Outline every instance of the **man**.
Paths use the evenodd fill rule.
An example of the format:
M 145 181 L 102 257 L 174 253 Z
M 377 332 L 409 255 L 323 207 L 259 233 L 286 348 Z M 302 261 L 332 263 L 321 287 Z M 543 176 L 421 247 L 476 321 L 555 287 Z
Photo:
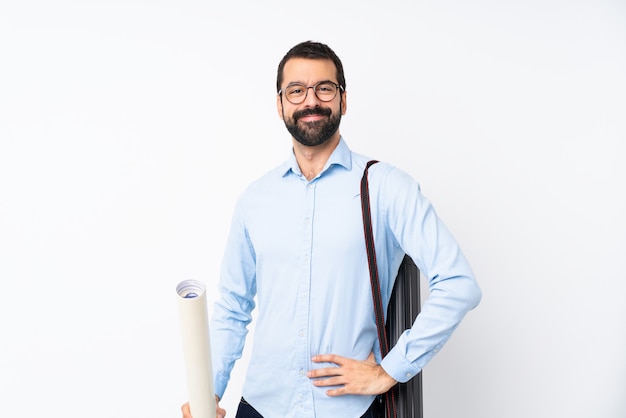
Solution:
M 368 158 L 350 151 L 339 131 L 340 120 L 347 110 L 347 91 L 341 61 L 327 45 L 304 41 L 292 48 L 279 64 L 277 78 L 277 110 L 292 137 L 293 151 L 286 162 L 251 184 L 237 202 L 223 261 L 220 286 L 221 299 L 215 304 L 210 326 L 216 398 L 223 396 L 234 363 L 241 355 L 256 296 L 258 308 L 254 345 L 243 390 L 243 397 L 236 416 L 240 418 L 371 417 L 374 397 L 415 376 L 445 343 L 466 313 L 478 304 L 481 294 L 470 267 L 454 239 L 442 223 L 414 180 L 397 168 L 382 162 L 371 167 L 369 177 L 373 225 L 382 293 L 386 309 L 398 268 L 405 253 L 411 256 L 429 283 L 430 295 L 412 329 L 406 331 L 384 359 L 380 356 L 364 239 L 359 184 Z M 189 404 L 182 406 L 184 418 L 190 418 Z M 218 405 L 218 417 L 226 413 Z

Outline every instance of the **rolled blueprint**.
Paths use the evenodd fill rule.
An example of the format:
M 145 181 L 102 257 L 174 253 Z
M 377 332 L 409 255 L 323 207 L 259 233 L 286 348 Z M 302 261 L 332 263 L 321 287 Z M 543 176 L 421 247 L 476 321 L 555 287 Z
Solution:
M 206 286 L 201 282 L 193 280 L 186 280 L 179 283 L 176 289 L 178 296 L 178 302 L 182 334 L 184 360 L 186 369 L 187 383 L 190 409 L 194 418 L 216 418 L 216 404 L 214 390 L 211 359 L 206 294 Z

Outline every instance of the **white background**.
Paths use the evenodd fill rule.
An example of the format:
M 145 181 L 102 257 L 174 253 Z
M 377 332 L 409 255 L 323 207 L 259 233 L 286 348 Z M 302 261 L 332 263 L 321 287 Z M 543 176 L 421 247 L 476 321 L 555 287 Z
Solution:
M 0 417 L 178 417 L 186 392 L 175 285 L 190 278 L 206 281 L 212 304 L 225 237 L 235 199 L 248 183 L 286 158 L 291 140 L 275 111 L 275 71 L 279 60 L 292 45 L 309 38 L 329 44 L 345 62 L 349 106 L 341 131 L 353 150 L 396 164 L 415 177 L 461 244 L 485 293 L 481 306 L 471 312 L 445 348 L 424 370 L 425 418 L 623 418 L 626 414 L 626 61 L 626 3 L 617 0 L 435 1 L 230 2 L 223 4 L 187 0 L 73 1 L 3 1 L 0 17 Z M 234 417 L 246 359 L 237 366 L 223 404 Z

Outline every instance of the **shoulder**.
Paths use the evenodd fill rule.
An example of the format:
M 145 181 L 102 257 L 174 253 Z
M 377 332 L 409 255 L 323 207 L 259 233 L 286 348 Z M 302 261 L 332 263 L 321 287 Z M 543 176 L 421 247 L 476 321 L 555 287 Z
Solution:
M 419 182 L 415 179 L 404 170 L 384 161 L 378 161 L 369 168 L 368 180 L 369 184 L 372 189 L 380 188 L 391 192 L 394 191 L 413 187 L 419 189 Z M 365 168 L 366 161 L 363 167 L 364 170 Z

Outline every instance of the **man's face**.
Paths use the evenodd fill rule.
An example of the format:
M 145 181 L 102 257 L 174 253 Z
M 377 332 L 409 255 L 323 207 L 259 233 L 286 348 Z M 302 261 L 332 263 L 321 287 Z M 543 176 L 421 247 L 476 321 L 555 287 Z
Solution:
M 305 100 L 299 104 L 292 104 L 286 98 L 284 93 L 279 96 L 277 103 L 279 115 L 283 120 L 287 129 L 298 142 L 306 146 L 316 146 L 324 143 L 331 139 L 339 136 L 339 128 L 341 117 L 345 112 L 345 92 L 339 91 L 334 99 L 328 102 L 324 102 L 318 99 L 312 89 L 308 89 Z M 329 60 L 294 58 L 286 62 L 283 72 L 282 90 L 295 83 L 305 86 L 313 86 L 322 81 L 330 81 L 337 84 L 335 64 Z

